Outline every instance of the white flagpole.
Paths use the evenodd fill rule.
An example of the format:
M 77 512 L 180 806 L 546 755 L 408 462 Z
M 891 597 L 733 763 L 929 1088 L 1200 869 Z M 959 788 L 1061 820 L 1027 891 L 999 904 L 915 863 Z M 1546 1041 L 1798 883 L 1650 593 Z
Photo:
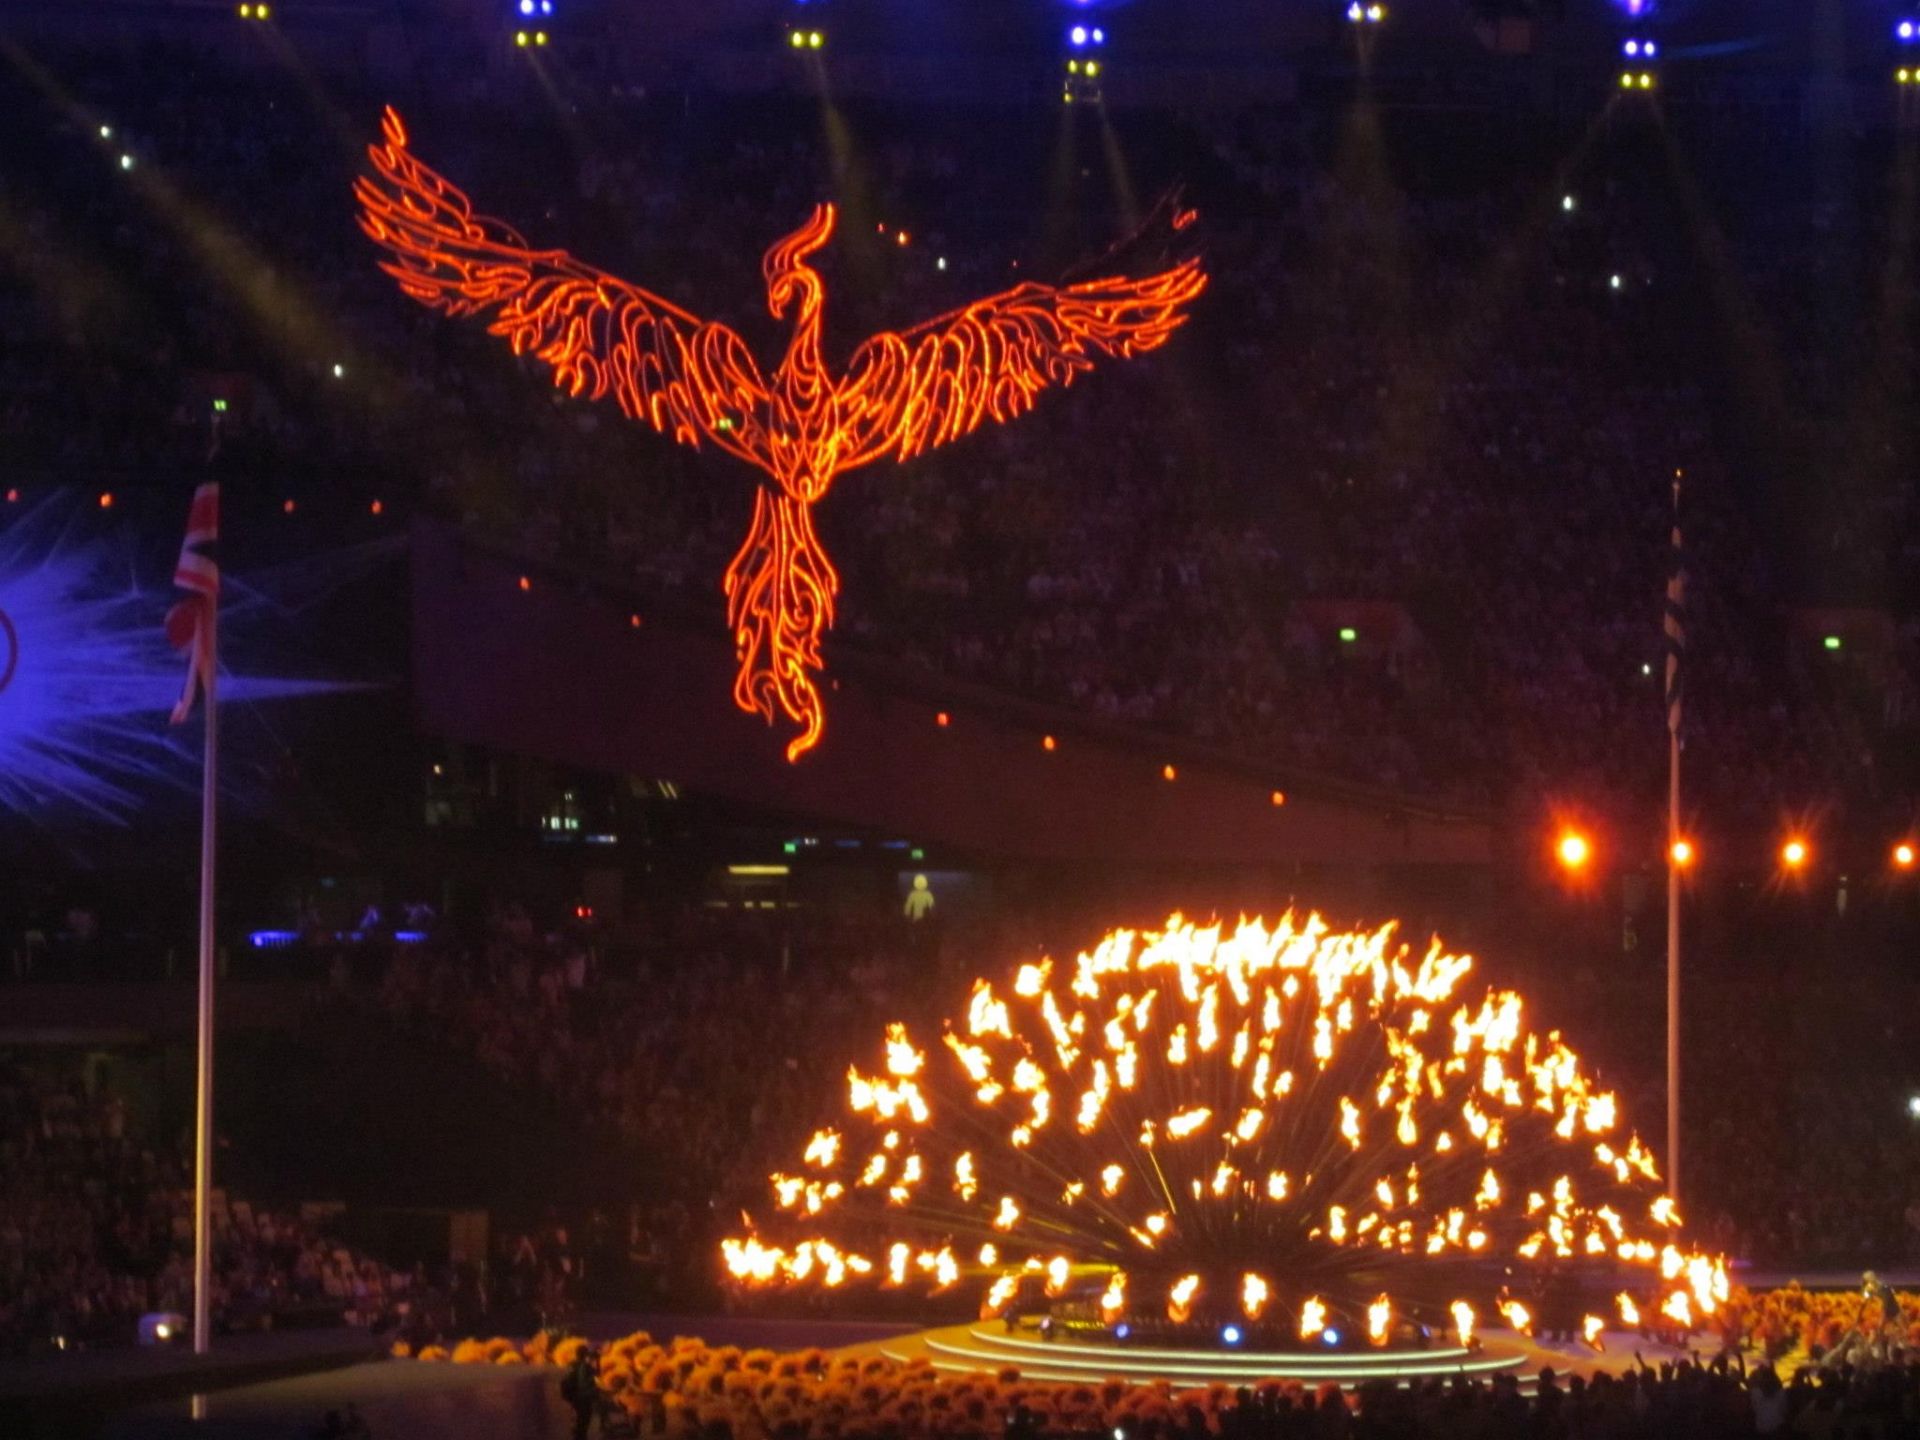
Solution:
M 1675 848 L 1680 840 L 1680 745 L 1677 733 L 1669 733 L 1670 770 L 1668 831 L 1667 936 L 1667 1151 L 1668 1193 L 1679 1201 L 1681 1182 L 1681 988 L 1680 909 L 1681 867 Z
M 195 1354 L 206 1354 L 210 1346 L 210 1273 L 211 1269 L 210 1194 L 213 1157 L 213 1074 L 215 951 L 215 882 L 218 736 L 217 677 L 218 590 L 202 598 L 206 667 L 202 677 L 204 708 L 204 742 L 199 913 L 199 955 L 197 1101 L 194 1213 L 195 1256 L 193 1347 Z
M 1681 747 L 1679 713 L 1684 702 L 1686 678 L 1682 670 L 1685 642 L 1684 600 L 1685 590 L 1679 511 L 1682 472 L 1676 470 L 1672 490 L 1672 550 L 1669 556 L 1670 571 L 1663 629 L 1667 645 L 1665 710 L 1669 735 L 1669 798 L 1667 836 L 1667 1014 L 1666 1053 L 1667 1083 L 1667 1168 L 1669 1193 L 1678 1201 L 1681 1197 L 1681 945 L 1680 900 L 1682 863 L 1675 848 L 1682 841 L 1680 798 Z

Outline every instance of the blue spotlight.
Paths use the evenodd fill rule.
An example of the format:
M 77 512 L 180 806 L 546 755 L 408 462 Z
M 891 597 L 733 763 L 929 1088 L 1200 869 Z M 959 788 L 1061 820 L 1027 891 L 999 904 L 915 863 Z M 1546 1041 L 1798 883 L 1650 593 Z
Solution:
M 1081 25 L 1075 25 L 1068 31 L 1068 39 L 1071 45 L 1078 47 L 1086 46 L 1090 37 L 1088 28 Z
M 1222 1328 L 1221 1335 L 1222 1342 L 1230 1346 L 1239 1344 L 1242 1338 L 1242 1333 L 1236 1325 L 1229 1324 Z
M 1113 1331 L 1114 1337 L 1118 1340 L 1124 1340 L 1128 1338 L 1131 1332 L 1131 1328 L 1129 1324 L 1125 1322 L 1121 1322 L 1115 1326 Z
M 1916 38 L 1920 38 L 1920 26 L 1912 19 L 1902 19 L 1895 28 L 1896 38 L 1903 43 L 1913 43 Z
M 1104 44 L 1105 37 L 1103 29 L 1095 26 L 1090 33 L 1092 43 L 1096 45 Z
M 519 0 L 518 11 L 523 16 L 531 16 L 535 10 L 535 0 Z
M 1328 1347 L 1338 1346 L 1341 1340 L 1341 1334 L 1336 1328 L 1328 1327 L 1322 1331 L 1321 1340 Z

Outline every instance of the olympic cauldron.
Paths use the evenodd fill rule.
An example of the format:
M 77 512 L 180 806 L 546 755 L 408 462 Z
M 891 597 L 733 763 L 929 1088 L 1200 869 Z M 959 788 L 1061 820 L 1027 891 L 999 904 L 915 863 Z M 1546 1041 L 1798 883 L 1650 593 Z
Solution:
M 1531 1333 L 1543 1283 L 1561 1311 L 1550 1323 L 1598 1347 L 1609 1324 L 1638 1328 L 1645 1313 L 1687 1328 L 1713 1313 L 1729 1294 L 1724 1261 L 1685 1244 L 1677 1205 L 1661 1188 L 1657 1161 L 1559 1034 L 1529 1031 L 1521 998 L 1509 990 L 1470 991 L 1471 957 L 1404 944 L 1394 925 L 1348 934 L 1290 912 L 1275 922 L 1197 925 L 1175 914 L 1159 932 L 1113 931 L 1068 966 L 1044 959 L 974 985 L 963 1012 L 925 1045 L 902 1022 L 888 1025 L 877 1068 L 848 1070 L 845 1119 L 811 1135 L 795 1167 L 772 1175 L 772 1212 L 721 1245 L 727 1273 L 744 1288 L 921 1287 L 934 1294 L 978 1282 L 980 1320 L 944 1364 L 983 1369 L 1026 1353 L 1027 1374 L 1113 1375 L 1118 1351 L 1187 1356 L 1215 1377 L 1233 1353 L 1291 1375 L 1348 1374 L 1368 1355 L 1387 1374 L 1424 1355 L 1449 1372 L 1483 1351 L 1483 1330 Z

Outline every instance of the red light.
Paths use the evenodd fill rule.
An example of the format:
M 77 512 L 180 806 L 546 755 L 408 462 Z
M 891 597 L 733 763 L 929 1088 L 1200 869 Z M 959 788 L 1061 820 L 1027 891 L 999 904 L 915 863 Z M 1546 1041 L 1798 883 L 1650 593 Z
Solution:
M 903 230 L 897 233 L 896 237 L 896 241 L 899 246 L 904 247 L 910 243 L 909 233 Z
M 370 503 L 370 513 L 375 516 L 380 516 L 383 512 L 383 501 L 376 499 Z
M 288 499 L 283 502 L 283 513 L 290 516 L 296 512 L 296 502 L 292 499 Z
M 1163 766 L 1162 775 L 1164 780 L 1171 782 L 1177 780 L 1177 772 L 1176 767 L 1170 763 Z
M 641 617 L 637 612 L 629 615 L 629 625 L 631 629 L 639 629 L 642 625 L 642 621 Z
M 1911 842 L 1901 842 L 1893 848 L 1893 859 L 1896 866 L 1901 869 L 1911 869 L 1916 863 L 1916 848 Z
M 531 588 L 530 577 L 523 575 L 518 578 L 518 587 L 521 592 L 529 592 Z
M 1555 852 L 1560 864 L 1568 870 L 1579 870 L 1587 864 L 1591 856 L 1591 844 L 1584 834 L 1570 830 L 1562 833 L 1557 842 Z
M 1273 807 L 1281 807 L 1286 804 L 1287 798 L 1284 792 L 1280 790 L 1273 790 L 1270 795 L 1270 802 Z
M 6 493 L 6 502 L 10 504 L 17 503 L 20 497 L 20 493 L 17 488 L 10 488 Z
M 114 504 L 114 495 L 110 492 L 104 492 L 99 495 L 98 501 L 99 507 L 103 509 L 111 509 Z
M 1045 751 L 1052 752 L 1057 748 L 1055 737 L 1051 735 L 1045 735 L 1042 740 L 1042 747 Z
M 948 727 L 950 723 L 950 718 L 947 712 L 942 711 L 937 713 L 935 719 L 936 725 L 942 728 Z

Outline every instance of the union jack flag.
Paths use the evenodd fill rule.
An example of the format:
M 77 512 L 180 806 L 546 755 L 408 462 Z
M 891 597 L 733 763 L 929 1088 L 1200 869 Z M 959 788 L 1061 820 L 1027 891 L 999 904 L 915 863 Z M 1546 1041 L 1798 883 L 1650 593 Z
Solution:
M 166 619 L 166 635 L 174 648 L 187 652 L 189 664 L 183 691 L 171 714 L 170 723 L 179 725 L 191 715 L 199 691 L 210 682 L 214 663 L 211 622 L 220 589 L 220 574 L 217 560 L 219 484 L 206 482 L 195 489 L 174 580 L 177 587 L 190 593 L 171 608 Z

